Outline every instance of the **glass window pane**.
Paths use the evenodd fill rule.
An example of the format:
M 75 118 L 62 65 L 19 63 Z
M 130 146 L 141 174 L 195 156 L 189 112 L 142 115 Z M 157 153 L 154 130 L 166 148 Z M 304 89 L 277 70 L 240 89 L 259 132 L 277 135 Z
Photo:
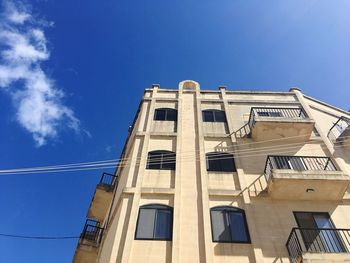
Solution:
M 221 156 L 221 171 L 225 171 L 230 172 L 236 171 L 234 162 L 233 155 L 226 154 Z
M 177 119 L 177 110 L 172 109 L 168 109 L 167 111 L 166 118 L 167 121 L 176 121 Z
M 154 120 L 165 120 L 165 110 L 163 109 L 156 109 L 155 112 Z
M 161 167 L 161 159 L 162 155 L 159 153 L 153 153 L 151 152 L 148 154 L 147 169 L 160 169 Z
M 212 111 L 206 111 L 208 110 L 202 112 L 203 116 L 203 121 L 206 122 L 214 122 L 214 116 Z
M 288 164 L 289 157 L 280 156 L 276 156 L 275 158 L 274 156 L 274 160 L 276 164 L 278 169 L 290 169 L 289 162 Z
M 291 157 L 289 161 L 289 163 L 292 169 L 300 171 L 305 170 L 306 170 L 306 168 L 302 159 L 303 158 L 297 157 Z
M 141 208 L 139 211 L 138 225 L 137 226 L 136 238 L 143 239 L 153 239 L 154 226 L 155 218 L 155 209 L 145 209 Z
M 244 221 L 243 213 L 237 212 L 229 212 L 230 226 L 231 233 L 232 237 L 232 241 L 243 242 L 248 242 L 248 236 L 246 230 L 245 219 Z
M 157 239 L 171 239 L 171 233 L 172 229 L 171 228 L 172 214 L 170 210 L 161 209 L 157 211 L 157 220 L 156 224 L 155 235 L 154 237 Z
M 164 154 L 163 152 L 162 160 L 161 169 L 166 170 L 175 170 L 176 156 L 176 154 L 172 152 L 165 152 Z
M 222 154 L 216 153 L 208 153 L 207 156 L 207 166 L 208 164 L 207 170 L 210 171 L 221 171 L 221 164 L 220 160 L 221 156 L 220 155 Z
M 269 115 L 269 113 L 267 112 L 259 111 L 257 112 L 258 116 L 264 117 L 268 117 Z
M 231 238 L 229 229 L 226 218 L 226 214 L 225 211 L 212 210 L 211 212 L 212 228 L 213 241 L 231 241 Z
M 269 112 L 269 116 L 272 117 L 282 117 L 282 113 L 280 112 Z
M 225 113 L 224 111 L 215 111 L 214 113 L 215 117 L 215 121 L 218 122 L 226 122 L 226 118 Z

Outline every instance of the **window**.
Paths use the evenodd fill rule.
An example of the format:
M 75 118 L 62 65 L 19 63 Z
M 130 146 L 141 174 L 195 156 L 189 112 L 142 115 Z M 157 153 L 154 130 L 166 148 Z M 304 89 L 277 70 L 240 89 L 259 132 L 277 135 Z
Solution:
M 202 117 L 204 122 L 226 122 L 226 116 L 224 111 L 218 110 L 203 110 L 202 113 Z
M 293 156 L 276 156 L 275 155 L 274 160 L 276 163 L 278 169 L 290 169 L 299 171 L 308 170 L 308 169 L 305 163 L 304 162 L 303 157 Z
M 256 112 L 258 113 L 258 116 L 265 117 L 283 117 L 281 112 L 273 112 L 261 111 Z
M 220 207 L 215 207 L 211 209 L 211 214 L 212 236 L 213 242 L 220 242 L 243 243 L 250 243 L 250 239 L 245 215 L 244 210 L 238 208 L 227 206 Z
M 319 251 L 323 251 L 333 253 L 347 252 L 347 250 L 344 246 L 344 241 L 342 236 L 336 231 L 332 231 L 332 229 L 336 229 L 328 213 L 326 212 L 293 212 L 298 225 L 301 229 L 301 235 L 305 244 L 307 250 L 311 252 Z
M 135 235 L 135 239 L 158 240 L 172 240 L 172 222 L 173 218 L 172 213 L 172 208 L 165 205 L 161 205 L 153 204 L 151 205 L 145 205 L 140 207 L 139 212 L 136 231 Z
M 176 155 L 174 152 L 162 150 L 157 150 L 159 151 L 152 151 L 148 153 L 147 168 L 147 169 L 166 170 L 175 170 Z
M 207 169 L 207 171 L 216 171 L 231 172 L 235 172 L 236 170 L 235 164 L 234 162 L 234 158 L 232 154 L 217 152 L 206 153 Z
M 177 111 L 176 109 L 166 108 L 160 108 L 155 110 L 154 119 L 154 120 L 167 121 L 177 121 Z

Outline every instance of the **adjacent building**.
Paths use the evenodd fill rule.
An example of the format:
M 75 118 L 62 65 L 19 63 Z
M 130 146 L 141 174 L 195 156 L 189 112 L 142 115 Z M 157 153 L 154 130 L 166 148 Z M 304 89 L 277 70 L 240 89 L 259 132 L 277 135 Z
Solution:
M 88 212 L 88 217 L 76 250 L 73 262 L 130 263 L 172 263 L 285 262 L 339 262 L 350 261 L 350 113 L 303 94 L 298 88 L 291 88 L 288 92 L 234 91 L 221 87 L 217 90 L 201 90 L 197 82 L 188 80 L 180 83 L 178 89 L 164 89 L 157 85 L 145 90 L 122 154 L 120 162 L 114 174 L 103 174 L 97 187 Z

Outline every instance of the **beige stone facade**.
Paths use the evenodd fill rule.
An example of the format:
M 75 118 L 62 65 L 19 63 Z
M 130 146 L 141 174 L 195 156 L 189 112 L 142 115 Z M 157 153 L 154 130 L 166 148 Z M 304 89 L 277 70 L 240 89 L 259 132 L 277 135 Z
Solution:
M 193 81 L 182 81 L 177 89 L 163 89 L 156 85 L 145 91 L 122 155 L 122 162 L 109 182 L 98 186 L 87 215 L 100 223 L 85 227 L 73 260 L 77 263 L 114 263 L 118 262 L 129 263 L 173 263 L 284 262 L 341 262 L 350 261 L 350 176 L 350 148 L 344 135 L 349 131 L 348 127 L 340 127 L 335 124 L 342 117 L 350 120 L 350 113 L 319 101 L 302 93 L 299 89 L 293 88 L 286 92 L 231 91 L 221 86 L 217 91 L 201 90 L 199 84 Z M 214 242 L 211 208 L 224 206 L 242 209 L 245 215 L 249 238 L 249 242 Z M 148 240 L 136 239 L 140 207 L 150 204 L 166 205 L 172 209 L 171 240 Z M 148 152 L 160 150 L 174 152 L 176 156 L 176 170 L 147 169 Z M 230 154 L 234 156 L 235 171 L 208 171 L 207 153 L 213 152 Z M 316 225 L 324 223 L 328 230 L 316 226 L 314 231 L 309 225 L 298 225 L 295 212 L 311 212 L 306 215 L 322 215 Z M 168 108 L 177 110 L 177 121 L 154 120 L 155 109 Z M 224 111 L 227 121 L 203 122 L 204 110 Z M 326 213 L 330 216 L 327 222 L 322 219 Z

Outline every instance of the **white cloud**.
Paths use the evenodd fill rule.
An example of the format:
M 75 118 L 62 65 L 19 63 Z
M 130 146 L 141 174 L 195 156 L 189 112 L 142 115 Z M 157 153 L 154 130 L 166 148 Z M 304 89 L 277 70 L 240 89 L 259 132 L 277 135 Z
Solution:
M 44 32 L 44 23 L 34 23 L 28 8 L 19 2 L 5 2 L 3 17 L 0 27 L 0 43 L 3 48 L 0 53 L 1 57 L 0 70 L 0 88 L 4 89 L 12 96 L 14 104 L 17 110 L 16 117 L 17 121 L 28 131 L 32 134 L 37 146 L 45 145 L 49 139 L 57 137 L 59 128 L 65 126 L 78 132 L 80 124 L 78 119 L 74 116 L 74 112 L 68 107 L 63 104 L 62 100 L 64 93 L 55 86 L 55 82 L 45 73 L 41 66 L 41 62 L 48 60 L 50 56 L 47 46 L 47 42 Z
M 27 9 L 22 2 L 17 2 L 16 4 L 13 2 L 6 2 L 5 5 L 7 11 L 5 14 L 6 17 L 10 22 L 18 24 L 23 24 L 23 23 L 31 18 L 31 16 L 27 11 Z

